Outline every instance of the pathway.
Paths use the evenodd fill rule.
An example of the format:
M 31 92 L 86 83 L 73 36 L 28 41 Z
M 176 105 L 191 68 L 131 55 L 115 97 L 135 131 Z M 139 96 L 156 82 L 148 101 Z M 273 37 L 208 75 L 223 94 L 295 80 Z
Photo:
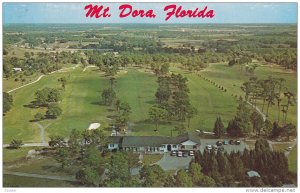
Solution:
M 86 66 L 83 70 L 82 72 L 85 72 L 87 68 L 94 68 L 98 66 L 92 65 L 88 65 L 90 66 Z
M 3 174 L 5 174 L 19 176 L 25 177 L 29 177 L 45 179 L 58 180 L 66 181 L 77 182 L 77 181 L 74 176 L 57 176 L 43 175 L 39 174 L 25 173 L 20 172 L 6 171 L 4 169 Z
M 40 80 L 42 80 L 40 79 L 46 75 L 42 75 L 40 76 L 39 76 L 37 80 L 34 81 L 24 85 L 18 87 L 11 90 L 7 91 L 7 93 L 10 93 L 21 88 L 28 86 L 37 82 Z
M 261 111 L 257 106 L 254 107 L 252 103 L 251 104 L 248 100 L 247 102 L 248 104 L 252 106 L 253 106 L 254 109 L 255 107 L 255 109 L 260 115 L 261 113 L 261 117 L 262 115 L 264 122 L 266 119 L 266 115 L 262 112 Z
M 44 130 L 49 126 L 50 126 L 51 123 L 50 123 L 44 127 L 39 123 L 37 121 L 35 124 L 40 128 L 41 132 L 41 143 L 44 144 L 46 143 L 45 138 L 45 134 Z
M 26 143 L 21 146 L 23 147 L 47 147 L 50 145 L 47 143 Z M 11 145 L 9 144 L 3 144 L 3 148 L 8 147 Z
M 39 81 L 45 76 L 47 75 L 42 75 L 40 76 L 39 76 L 37 80 L 34 81 L 24 85 L 18 87 L 10 90 L 6 92 L 9 93 L 10 93 L 19 89 L 30 85 L 35 83 Z M 48 75 L 51 74 L 58 72 L 65 72 L 65 70 L 72 69 L 74 69 L 78 67 L 79 65 L 78 63 L 76 66 L 72 67 L 64 68 L 54 71 L 53 71 L 49 73 L 48 74 Z

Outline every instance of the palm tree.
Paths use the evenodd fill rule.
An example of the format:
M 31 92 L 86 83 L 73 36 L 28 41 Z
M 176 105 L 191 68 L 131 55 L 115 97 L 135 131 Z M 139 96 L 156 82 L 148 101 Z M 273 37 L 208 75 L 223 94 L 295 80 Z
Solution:
M 280 119 L 280 104 L 282 100 L 281 97 L 281 92 L 283 84 L 285 81 L 285 79 L 281 78 L 279 78 L 278 83 L 279 86 L 278 90 L 278 94 L 276 96 L 278 111 L 278 123 Z
M 288 99 L 286 106 L 284 113 L 285 113 L 284 123 L 286 123 L 287 117 L 289 106 L 294 105 L 295 100 L 295 96 L 292 92 L 288 91 L 284 93 L 284 96 L 287 97 L 287 101 Z

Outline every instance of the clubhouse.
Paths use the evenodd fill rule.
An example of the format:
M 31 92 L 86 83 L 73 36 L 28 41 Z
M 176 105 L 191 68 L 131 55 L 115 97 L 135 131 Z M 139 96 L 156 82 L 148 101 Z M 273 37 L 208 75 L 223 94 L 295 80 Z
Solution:
M 200 139 L 197 133 L 186 133 L 182 135 L 175 137 L 153 136 L 110 136 L 108 139 L 108 150 L 124 150 L 128 151 L 129 150 L 134 152 L 155 153 L 162 153 L 177 150 L 185 151 L 186 150 L 200 150 Z

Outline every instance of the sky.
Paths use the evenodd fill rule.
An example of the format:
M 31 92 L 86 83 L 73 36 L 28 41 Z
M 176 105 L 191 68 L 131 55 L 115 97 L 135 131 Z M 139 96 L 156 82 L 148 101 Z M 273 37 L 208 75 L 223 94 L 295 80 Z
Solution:
M 182 5 L 183 9 L 191 9 L 193 10 L 197 8 L 202 9 L 206 6 L 208 10 L 214 10 L 215 17 L 211 18 L 177 18 L 173 17 L 166 21 L 165 22 L 166 12 L 162 9 L 166 6 L 173 3 L 130 3 L 134 9 L 142 9 L 146 10 L 151 9 L 155 10 L 156 18 L 146 18 L 134 17 L 119 18 L 119 6 L 127 3 L 91 3 L 94 5 L 102 5 L 105 7 L 109 6 L 110 8 L 109 12 L 112 16 L 109 18 L 86 18 L 85 14 L 87 11 L 83 8 L 90 3 L 3 3 L 3 24 L 18 23 L 167 23 L 165 24 L 172 23 L 297 23 L 297 3 L 174 3 L 178 6 Z

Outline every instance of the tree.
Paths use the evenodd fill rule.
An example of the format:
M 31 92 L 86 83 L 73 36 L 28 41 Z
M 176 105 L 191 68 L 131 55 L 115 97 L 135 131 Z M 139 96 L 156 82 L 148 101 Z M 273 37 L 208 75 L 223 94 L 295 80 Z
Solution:
M 270 136 L 272 131 L 273 126 L 271 121 L 268 119 L 266 119 L 264 125 L 264 131 L 265 135 Z
M 57 104 L 53 103 L 51 104 L 50 104 L 47 111 L 46 112 L 46 117 L 54 119 L 61 115 L 62 111 L 62 110 Z
M 66 144 L 63 137 L 58 135 L 51 135 L 50 137 L 49 135 L 50 141 L 48 142 L 50 147 L 59 148 L 65 147 L 66 145 Z
M 282 128 L 282 129 L 284 133 L 287 137 L 288 141 L 290 137 L 291 136 L 296 136 L 297 130 L 296 126 L 294 124 L 290 123 L 286 125 Z
M 257 133 L 255 134 L 259 136 L 261 132 L 261 130 L 264 126 L 264 121 L 262 116 L 257 111 L 253 111 L 253 112 L 250 117 L 252 124 L 253 128 L 253 132 L 255 132 Z
M 61 98 L 61 94 L 59 90 L 54 88 L 49 88 L 47 87 L 41 90 L 36 91 L 35 95 L 36 97 L 36 101 L 35 101 L 38 106 L 46 106 L 50 103 L 57 102 L 61 101 L 62 97 Z
M 55 158 L 60 164 L 61 162 L 61 166 L 63 170 L 66 166 L 67 166 L 71 165 L 72 159 L 71 160 L 71 155 L 69 149 L 65 148 L 59 148 L 57 155 L 56 154 Z
M 186 115 L 188 122 L 188 128 L 190 128 L 190 122 L 191 118 L 192 118 L 196 115 L 197 115 L 198 112 L 196 108 L 194 107 L 189 106 L 187 111 L 187 115 Z
M 60 82 L 62 86 L 63 89 L 65 89 L 65 84 L 66 86 L 67 81 L 66 77 L 62 77 L 58 79 L 58 82 Z
M 115 84 L 116 80 L 114 77 L 110 77 L 109 79 L 110 87 L 111 91 L 113 89 Z
M 41 113 L 39 112 L 35 114 L 34 119 L 35 121 L 39 121 L 43 119 L 44 119 L 44 115 Z
M 151 120 L 155 122 L 156 127 L 155 131 L 158 131 L 159 126 L 160 122 L 166 119 L 168 115 L 168 114 L 167 110 L 156 105 L 152 106 L 149 110 L 149 116 Z
M 177 175 L 175 177 L 175 185 L 178 187 L 191 187 L 193 186 L 193 182 L 190 176 L 183 170 L 179 170 L 177 173 Z
M 144 181 L 143 186 L 147 187 L 160 186 L 161 186 L 164 181 L 165 181 L 166 175 L 163 169 L 158 165 L 154 165 L 150 166 L 146 165 L 140 170 L 140 179 Z
M 199 186 L 201 181 L 203 178 L 203 173 L 201 171 L 201 166 L 199 164 L 191 162 L 193 163 L 190 164 L 189 173 L 189 174 L 194 184 L 194 185 Z
M 99 150 L 97 146 L 93 145 L 89 145 L 91 146 L 88 146 L 85 152 L 84 156 L 82 160 L 82 164 L 85 166 L 87 166 L 96 170 L 97 171 L 99 171 L 101 167 L 104 162 L 103 157 L 101 155 Z
M 102 92 L 102 100 L 105 105 L 111 105 L 116 98 L 116 94 L 114 90 L 109 88 L 108 89 L 104 89 Z
M 83 139 L 80 131 L 78 130 L 73 129 L 71 132 L 71 133 L 68 140 L 68 145 L 70 148 L 70 152 L 72 153 L 72 157 L 78 157 L 78 155 L 81 149 L 81 143 Z
M 100 176 L 98 171 L 93 169 L 94 168 L 87 167 L 79 170 L 76 174 L 76 179 L 80 181 L 82 184 L 92 186 L 99 186 L 100 180 L 101 180 L 101 176 Z
M 219 138 L 224 135 L 224 125 L 221 119 L 221 117 L 217 117 L 216 122 L 215 120 L 214 130 L 214 134 Z
M 129 170 L 129 166 L 128 162 L 124 153 L 120 152 L 115 152 L 111 158 L 110 163 L 108 167 L 108 182 L 114 180 L 120 180 L 120 187 L 124 187 L 131 178 Z
M 255 146 L 255 150 L 256 152 L 261 151 L 259 152 L 264 152 L 264 153 L 271 150 L 270 147 L 269 142 L 267 140 L 263 139 L 260 139 L 256 141 Z
M 116 111 L 119 112 L 121 103 L 120 99 L 117 99 L 115 103 Z
M 175 126 L 174 130 L 177 131 L 178 134 L 181 135 L 187 132 L 187 130 L 183 124 L 179 124 L 181 125 Z
M 7 55 L 8 53 L 7 49 L 5 47 L 3 50 L 3 55 Z
M 271 133 L 271 137 L 274 138 L 278 137 L 281 133 L 282 132 L 282 128 L 279 126 L 278 122 L 274 122 L 273 124 L 273 128 Z
M 13 139 L 9 145 L 10 148 L 14 149 L 18 149 L 23 145 L 22 140 L 14 139 Z
M 8 94 L 10 93 L 3 92 L 3 112 L 4 114 L 8 112 L 11 108 L 13 104 L 13 99 L 12 95 Z
M 229 175 L 231 174 L 231 170 L 229 161 L 227 157 L 225 156 L 224 155 L 222 152 L 218 151 L 216 158 L 218 163 L 218 171 L 222 177 L 223 176 Z

